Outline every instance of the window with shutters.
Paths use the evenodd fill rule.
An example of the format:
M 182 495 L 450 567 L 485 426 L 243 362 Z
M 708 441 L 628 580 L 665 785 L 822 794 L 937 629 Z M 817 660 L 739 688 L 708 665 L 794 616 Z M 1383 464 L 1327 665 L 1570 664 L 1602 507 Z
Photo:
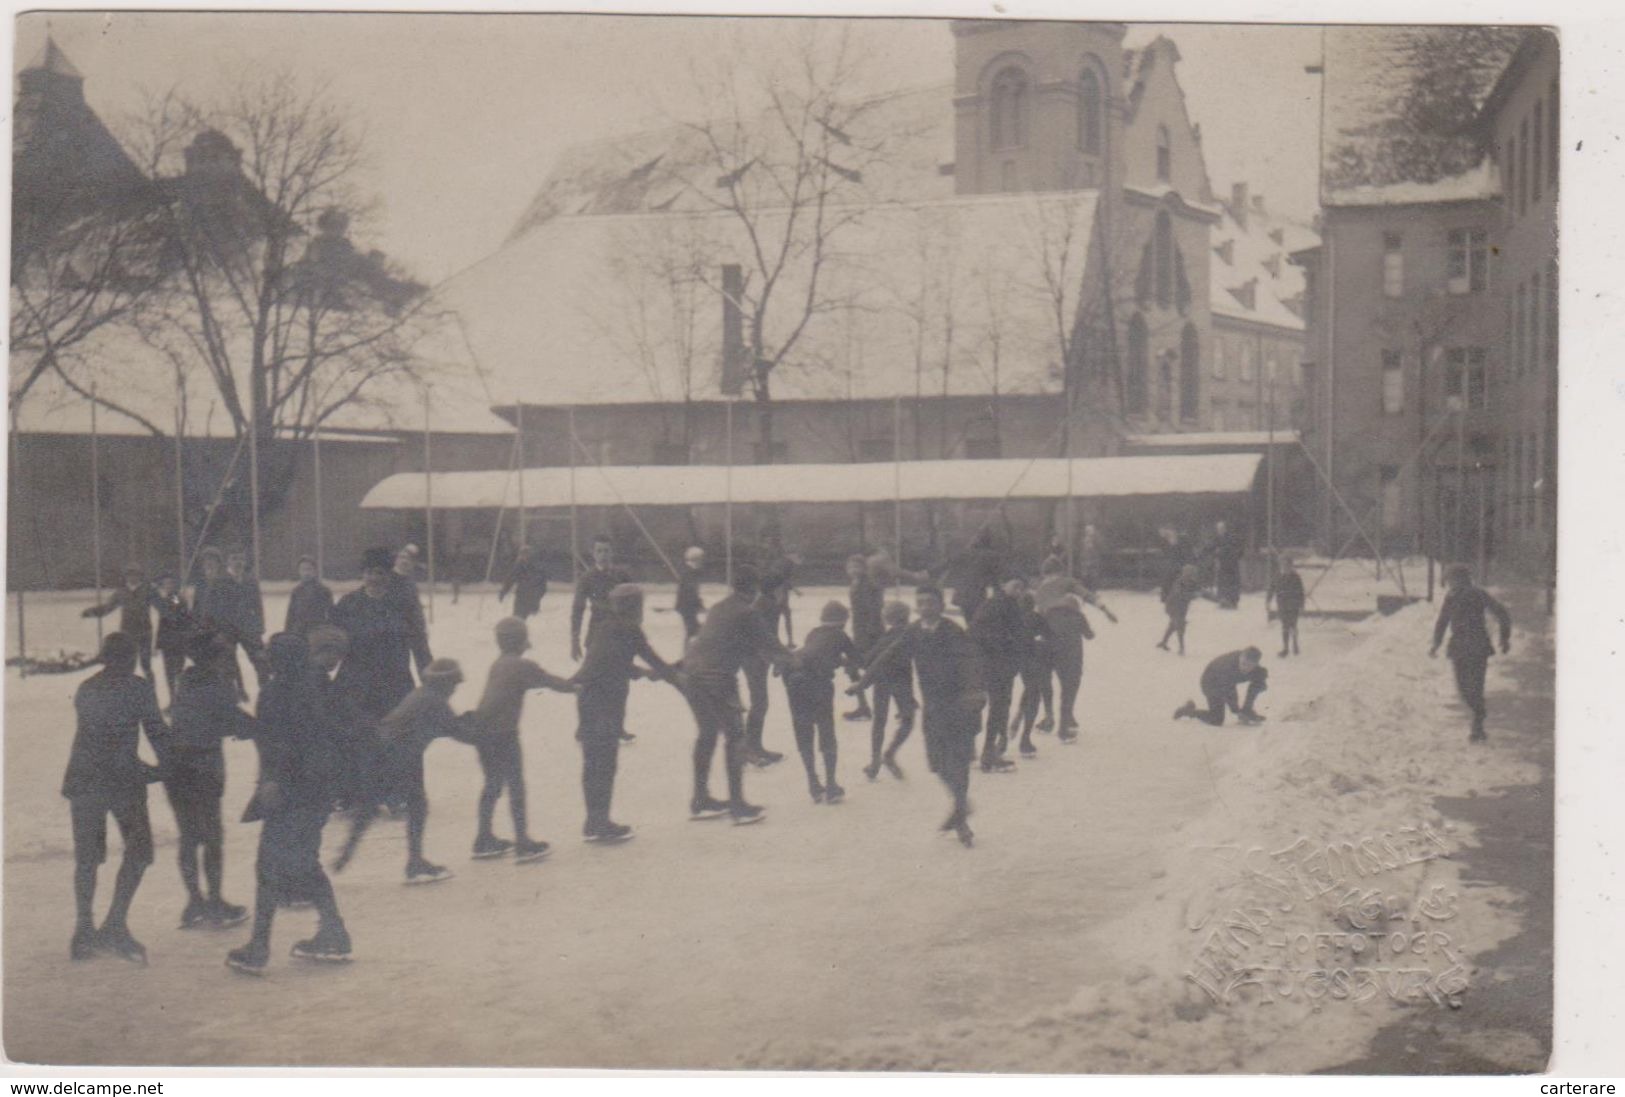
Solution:
M 1398 350 L 1386 349 L 1381 352 L 1382 364 L 1382 402 L 1384 414 L 1391 415 L 1401 414 L 1404 409 L 1404 379 L 1402 353 Z
M 1482 291 L 1486 288 L 1488 251 L 1486 230 L 1482 228 L 1451 229 L 1447 235 L 1448 246 L 1447 265 L 1447 286 L 1451 294 L 1463 294 Z
M 1148 409 L 1148 391 L 1149 357 L 1148 330 L 1143 316 L 1137 313 L 1130 320 L 1127 339 L 1128 355 L 1128 365 L 1124 388 L 1124 399 L 1127 413 L 1139 415 L 1144 414 Z
M 1455 347 L 1447 351 L 1445 374 L 1445 389 L 1448 406 L 1453 410 L 1464 408 L 1469 411 L 1479 411 L 1488 409 L 1488 381 L 1486 365 L 1487 355 L 1483 347 Z
M 1404 292 L 1404 260 L 1402 247 L 1403 243 L 1402 235 L 1397 232 L 1383 232 L 1383 254 L 1382 279 L 1384 295 L 1389 298 L 1400 298 Z
M 1382 525 L 1385 531 L 1393 531 L 1399 529 L 1402 519 L 1402 490 L 1398 466 L 1382 465 L 1379 470 Z

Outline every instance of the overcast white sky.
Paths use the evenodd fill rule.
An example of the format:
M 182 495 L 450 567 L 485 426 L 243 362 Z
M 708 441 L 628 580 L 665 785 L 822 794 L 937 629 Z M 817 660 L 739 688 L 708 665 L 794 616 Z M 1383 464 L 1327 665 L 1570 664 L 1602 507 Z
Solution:
M 144 92 L 176 86 L 198 99 L 231 82 L 236 74 L 285 67 L 326 82 L 366 129 L 371 190 L 381 202 L 381 218 L 371 240 L 426 280 L 438 282 L 499 247 L 559 151 L 572 144 L 658 125 L 662 110 L 681 111 L 690 65 L 715 54 L 737 21 L 695 17 L 488 15 L 69 13 L 20 16 L 17 26 L 17 69 L 37 55 L 48 29 L 86 77 L 87 99 L 115 130 Z M 1202 126 L 1209 173 L 1218 194 L 1243 177 L 1276 208 L 1308 217 L 1315 202 L 1319 80 L 1302 69 L 1319 58 L 1319 32 L 1314 28 L 1185 24 L 1133 27 L 1128 44 L 1142 44 L 1160 30 L 1176 40 L 1183 58 L 1179 73 L 1193 119 Z M 857 27 L 878 87 L 910 87 L 951 81 L 953 41 L 946 21 L 864 20 Z M 744 35 L 774 34 L 777 21 L 752 20 Z

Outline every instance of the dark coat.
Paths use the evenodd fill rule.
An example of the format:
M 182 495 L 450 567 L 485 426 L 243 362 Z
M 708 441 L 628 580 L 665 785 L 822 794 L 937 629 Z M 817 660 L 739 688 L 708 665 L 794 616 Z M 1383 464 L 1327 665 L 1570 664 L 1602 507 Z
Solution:
M 285 621 L 285 631 L 306 637 L 311 629 L 329 622 L 334 608 L 334 599 L 331 590 L 316 578 L 299 581 L 291 593 Z
M 155 591 L 152 596 L 152 604 L 159 616 L 156 638 L 156 646 L 161 651 L 178 653 L 183 650 L 195 626 L 195 618 L 179 591 L 167 598 Z
M 853 642 L 860 652 L 868 653 L 885 631 L 882 615 L 884 600 L 884 590 L 872 579 L 865 574 L 850 585 L 849 594 Z
M 1448 630 L 1450 637 L 1446 653 L 1451 659 L 1488 658 L 1494 650 L 1485 621 L 1486 613 L 1493 615 L 1498 623 L 1500 644 L 1504 647 L 1509 643 L 1512 623 L 1510 614 L 1500 602 L 1481 588 L 1470 585 L 1452 590 L 1444 599 L 1434 632 L 1433 644 L 1436 648 L 1443 640 Z
M 61 791 L 68 798 L 94 796 L 113 801 L 144 795 L 150 772 L 138 755 L 139 735 L 144 730 L 162 765 L 167 755 L 173 737 L 160 712 L 151 681 L 131 674 L 117 674 L 105 669 L 81 683 L 74 696 L 77 726 Z
M 1025 619 L 1025 610 L 1019 599 L 1001 591 L 984 601 L 970 625 L 970 635 L 977 645 L 987 666 L 1008 669 L 1018 667 L 1026 656 L 1030 648 L 1032 633 Z
M 758 609 L 755 599 L 736 593 L 711 606 L 699 633 L 695 636 L 683 661 L 684 667 L 691 676 L 732 680 L 747 660 L 769 658 L 786 658 L 788 653 Z
M 349 593 L 336 604 L 332 621 L 350 637 L 348 651 L 335 679 L 339 689 L 359 711 L 375 719 L 383 717 L 414 689 L 412 669 L 413 647 L 416 635 L 412 619 L 400 597 L 392 592 L 377 598 L 369 596 L 364 589 Z
M 1298 616 L 1302 611 L 1306 601 L 1305 589 L 1301 575 L 1295 571 L 1278 573 L 1272 581 L 1269 593 L 1274 599 L 1279 613 L 1283 616 Z
M 912 662 L 919 679 L 922 698 L 928 708 L 956 706 L 968 707 L 969 697 L 985 691 L 985 676 L 980 653 L 964 629 L 951 620 L 942 618 L 933 630 L 918 621 L 909 625 L 895 642 L 890 642 L 876 658 L 861 683 L 865 685 L 893 670 L 896 664 Z
M 120 613 L 120 630 L 139 643 L 150 642 L 153 632 L 151 613 L 156 595 L 151 585 L 143 582 L 133 589 L 126 586 L 120 588 L 112 594 L 108 601 L 86 610 L 84 616 L 104 617 L 116 611 Z
M 630 574 L 624 567 L 613 565 L 607 569 L 591 568 L 581 574 L 575 586 L 571 612 L 571 641 L 579 641 L 584 617 L 586 620 L 590 638 L 591 630 L 613 616 L 609 603 L 610 592 L 616 587 L 632 581 Z
M 514 591 L 514 614 L 523 619 L 536 613 L 548 587 L 548 579 L 544 565 L 534 558 L 529 560 L 521 559 L 515 563 L 499 593 L 499 601 L 506 598 L 510 590 Z

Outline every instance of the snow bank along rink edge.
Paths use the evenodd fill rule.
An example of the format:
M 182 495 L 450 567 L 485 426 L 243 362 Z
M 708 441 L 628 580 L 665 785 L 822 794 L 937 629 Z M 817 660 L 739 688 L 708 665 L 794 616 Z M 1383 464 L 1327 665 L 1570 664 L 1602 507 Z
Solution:
M 765 1044 L 742 1055 L 741 1065 L 782 1069 L 915 1069 L 1044 1072 L 1200 1073 L 1233 1070 L 1307 1073 L 1353 1060 L 1383 1027 L 1413 1010 L 1472 1010 L 1473 987 L 1498 978 L 1473 962 L 1519 932 L 1512 890 L 1465 881 L 1453 854 L 1476 845 L 1473 827 L 1442 817 L 1433 805 L 1440 797 L 1480 795 L 1540 780 L 1539 767 L 1519 757 L 1505 723 L 1497 728 L 1495 691 L 1511 686 L 1511 664 L 1550 644 L 1550 622 L 1517 622 L 1511 655 L 1490 661 L 1490 743 L 1468 745 L 1466 711 L 1457 703 L 1449 661 L 1426 657 L 1437 604 L 1420 603 L 1387 618 L 1374 616 L 1351 626 L 1360 637 L 1330 679 L 1304 680 L 1266 651 L 1273 680 L 1261 706 L 1270 719 L 1259 728 L 1204 729 L 1215 794 L 1212 808 L 1188 824 L 1173 823 L 1155 889 L 1145 904 L 1085 937 L 1107 957 L 1118 975 L 1084 987 L 1066 1005 L 991 1024 L 965 1025 L 836 1045 Z M 1544 1069 L 1544 1046 L 1528 1032 L 1494 1029 L 1476 1034 L 1477 1049 L 1510 1071 Z

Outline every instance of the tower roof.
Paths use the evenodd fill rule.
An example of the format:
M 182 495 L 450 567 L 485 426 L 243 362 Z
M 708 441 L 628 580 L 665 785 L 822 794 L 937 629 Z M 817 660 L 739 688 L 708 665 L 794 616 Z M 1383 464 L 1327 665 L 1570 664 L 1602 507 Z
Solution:
M 42 71 L 83 81 L 84 76 L 71 62 L 49 35 L 42 49 L 22 72 Z

